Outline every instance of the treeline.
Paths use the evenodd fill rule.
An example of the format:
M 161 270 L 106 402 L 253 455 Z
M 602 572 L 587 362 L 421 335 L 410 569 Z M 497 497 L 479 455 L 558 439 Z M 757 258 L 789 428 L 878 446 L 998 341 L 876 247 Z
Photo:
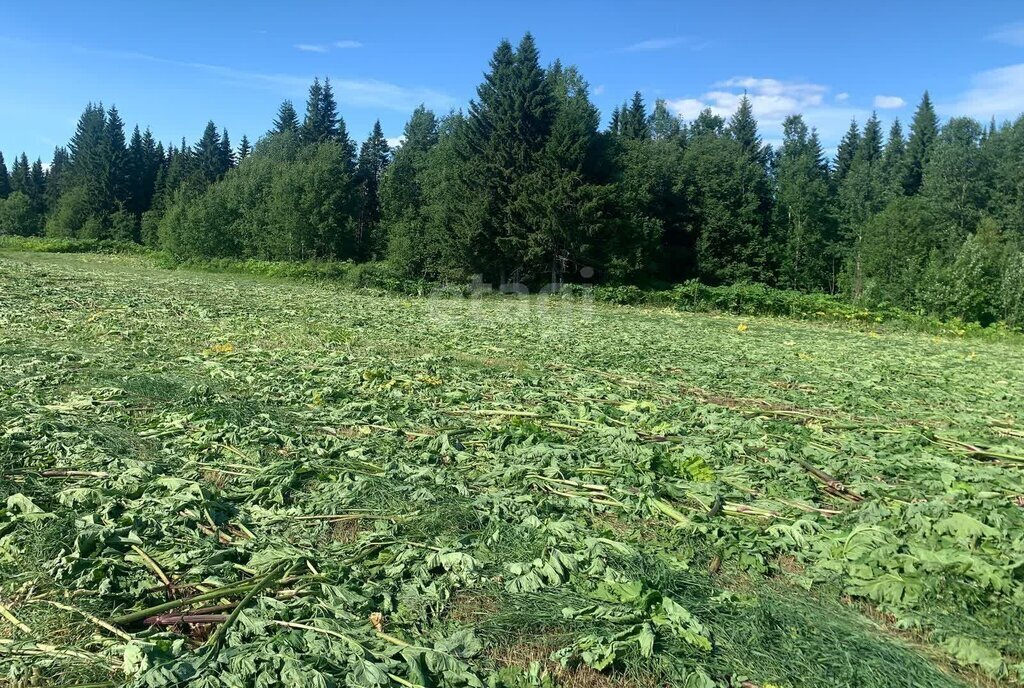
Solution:
M 358 149 L 348 135 L 329 81 L 314 80 L 302 118 L 289 101 L 282 104 L 269 132 L 251 148 L 244 136 L 237 151 L 212 121 L 196 144 L 165 147 L 136 127 L 128 143 L 117 108 L 87 107 L 67 148 L 58 148 L 48 169 L 19 157 L 9 173 L 0 158 L 0 233 L 133 240 L 162 249 L 179 259 L 229 258 L 380 261 L 407 276 L 455 282 L 481 275 L 485 282 L 594 281 L 655 286 L 697 279 L 709 284 L 755 282 L 797 290 L 841 293 L 858 304 L 889 305 L 970 321 L 1024 323 L 1024 117 L 998 126 L 960 117 L 941 124 L 926 92 L 905 135 L 899 120 L 885 133 L 877 116 L 850 127 L 830 161 L 816 133 L 798 114 L 785 119 L 783 143 L 777 150 L 763 143 L 747 97 L 727 120 L 707 110 L 688 123 L 672 115 L 662 100 L 649 109 L 639 93 L 614 111 L 605 130 L 578 69 L 556 62 L 544 69 L 530 34 L 516 46 L 501 42 L 468 109 L 439 117 L 424 107 L 415 109 L 398 148 L 391 150 L 378 124 Z

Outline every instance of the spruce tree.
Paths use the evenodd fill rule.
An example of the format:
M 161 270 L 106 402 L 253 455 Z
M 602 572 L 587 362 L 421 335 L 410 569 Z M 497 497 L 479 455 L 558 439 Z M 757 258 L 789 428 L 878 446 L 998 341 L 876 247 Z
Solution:
M 329 83 L 323 86 L 317 76 L 310 87 L 308 96 L 306 114 L 301 129 L 301 135 L 303 143 L 310 144 L 325 140 L 336 134 L 336 125 L 337 113 Z
M 608 129 L 608 133 L 609 133 L 615 136 L 621 135 L 622 131 L 622 108 L 616 106 L 613 110 L 611 116 Z
M 57 146 L 55 150 L 49 167 L 46 171 L 46 204 L 49 210 L 54 210 L 57 206 L 59 199 L 66 189 L 69 160 L 67 148 Z
M 75 181 L 94 189 L 104 175 L 104 157 L 106 114 L 103 106 L 90 103 L 86 107 L 76 126 L 76 130 L 68 145 L 70 169 Z
M 370 255 L 376 247 L 377 231 L 381 219 L 380 200 L 380 184 L 385 171 L 390 161 L 390 150 L 378 119 L 369 137 L 362 144 L 355 173 L 355 180 L 359 197 L 359 216 L 357 222 L 356 244 L 359 255 L 365 257 Z
M 860 131 L 858 126 L 856 120 L 852 120 L 849 128 L 838 145 L 833 168 L 833 180 L 837 189 L 839 187 L 849 171 L 858 148 L 860 141 Z
M 142 147 L 145 158 L 145 163 L 143 167 L 143 178 L 139 185 L 141 195 L 139 205 L 143 213 L 152 208 L 157 189 L 157 179 L 165 164 L 164 150 L 162 144 L 156 141 L 150 129 L 147 127 L 142 136 Z
M 891 126 L 885 147 L 882 160 L 882 170 L 887 198 L 891 199 L 903 194 L 903 181 L 905 177 L 906 153 L 906 142 L 904 138 L 901 123 L 897 117 Z
M 222 132 L 220 143 L 220 176 L 223 176 L 229 170 L 236 166 L 235 154 L 231 145 L 227 129 L 225 128 Z
M 863 241 L 869 221 L 885 207 L 886 199 L 883 163 L 881 124 L 874 112 L 865 125 L 864 131 L 858 142 L 855 154 L 847 173 L 841 180 L 838 193 L 840 226 L 842 236 L 848 256 L 848 265 L 854 298 L 860 298 L 863 292 L 865 275 L 864 270 Z
M 776 223 L 780 227 L 785 249 L 781 260 L 782 284 L 791 288 L 807 290 L 834 289 L 833 266 L 830 253 L 834 239 L 834 222 L 830 212 L 828 167 L 816 133 L 809 131 L 801 116 L 792 114 L 783 123 L 784 140 L 779 153 L 776 172 L 778 203 L 776 209 Z
M 8 197 L 11 191 L 9 174 L 3 157 L 2 152 L 0 152 L 0 199 L 4 199 Z
M 244 160 L 250 155 L 251 151 L 251 146 L 247 136 L 243 134 L 239 147 L 238 152 L 238 161 Z
M 130 212 L 139 215 L 144 211 L 143 204 L 146 168 L 148 164 L 147 156 L 144 146 L 140 129 L 137 124 L 134 128 L 128 147 L 127 164 L 128 175 L 129 197 L 126 206 Z
M 745 94 L 741 99 L 736 111 L 730 119 L 726 129 L 727 134 L 738 143 L 746 164 L 738 169 L 742 175 L 741 187 L 743 191 L 742 203 L 736 220 L 747 227 L 747 240 L 752 243 L 745 248 L 748 257 L 742 260 L 761 281 L 770 281 L 773 277 L 773 271 L 781 257 L 781 248 L 770 235 L 773 198 L 769 165 L 772 155 L 771 148 L 762 143 L 750 99 Z
M 622 136 L 628 139 L 637 140 L 648 140 L 652 134 L 642 94 L 636 90 L 628 106 L 624 105 L 620 117 L 619 128 Z
M 876 112 L 872 112 L 871 116 L 866 122 L 863 133 L 861 137 L 857 152 L 865 156 L 869 163 L 876 164 L 881 160 L 883 149 L 882 133 L 881 124 Z
M 508 276 L 510 271 L 524 269 L 528 236 L 537 223 L 532 213 L 526 178 L 537 169 L 537 157 L 547 142 L 555 112 L 555 104 L 550 82 L 545 77 L 532 36 L 526 34 L 515 51 L 507 40 L 500 43 L 491 60 L 490 70 L 477 90 L 478 98 L 471 102 L 464 142 L 460 144 L 464 162 L 465 175 L 463 179 L 468 191 L 464 211 L 467 224 L 482 235 L 474 241 L 479 245 L 477 268 L 501 278 Z
M 17 157 L 11 171 L 11 179 L 10 184 L 12 193 L 22 193 L 29 197 L 31 184 L 30 177 L 30 168 L 27 156 L 23 151 L 20 157 Z
M 41 160 L 37 158 L 31 166 L 28 195 L 32 203 L 33 211 L 41 218 L 46 210 L 46 177 Z
M 335 130 L 334 139 L 340 144 L 343 150 L 344 159 L 348 161 L 347 168 L 349 172 L 353 172 L 355 168 L 356 158 L 356 150 L 355 143 L 350 137 L 347 131 L 347 127 L 343 118 L 337 117 L 335 124 Z
M 708 111 L 701 113 L 691 128 L 684 159 L 687 195 L 692 201 L 695 218 L 697 270 L 702 278 L 715 283 L 751 280 L 771 283 L 781 253 L 779 243 L 771 235 L 771 181 L 767 169 L 768 150 L 761 143 L 750 107 L 741 103 L 726 128 L 721 118 Z
M 297 113 L 291 101 L 286 99 L 280 106 L 276 117 L 273 123 L 273 128 L 271 133 L 278 134 L 288 132 L 296 133 L 300 130 L 300 125 Z
M 200 140 L 195 145 L 193 151 L 194 168 L 204 182 L 208 184 L 212 183 L 221 177 L 225 171 L 224 164 L 224 158 L 221 146 L 221 140 L 216 127 L 213 121 L 209 121 Z
M 600 116 L 589 97 L 587 84 L 574 66 L 564 68 L 557 62 L 555 68 L 548 74 L 556 104 L 556 112 L 547 141 L 538 161 L 538 168 L 527 178 L 534 190 L 532 201 L 537 207 L 535 230 L 529 233 L 525 261 L 530 266 L 549 269 L 551 284 L 561 283 L 564 273 L 574 274 L 580 265 L 598 265 L 607 246 L 602 231 L 608 225 L 603 222 L 600 187 L 594 182 L 598 172 L 596 154 Z
M 321 112 L 322 94 L 323 90 L 320 82 L 319 77 L 315 77 L 308 91 L 306 113 L 303 121 L 301 130 L 304 141 L 308 143 L 319 140 L 321 129 Z
M 127 200 L 129 193 L 129 182 L 127 164 L 127 150 L 124 123 L 120 116 L 116 106 L 111 106 L 106 114 L 104 161 L 105 173 L 106 196 L 111 204 L 107 210 L 113 210 L 113 203 L 123 203 Z
M 515 80 L 515 104 L 521 115 L 523 142 L 532 153 L 538 153 L 547 141 L 556 112 L 556 107 L 550 82 L 547 80 L 545 70 L 540 66 L 539 55 L 532 34 L 526 33 L 517 47 L 515 58 L 516 75 Z
M 905 195 L 914 195 L 920 191 L 923 181 L 924 170 L 927 165 L 931 152 L 938 134 L 939 122 L 928 92 L 925 91 L 911 123 L 910 136 L 907 145 L 906 172 L 903 185 Z
M 727 127 L 727 131 L 731 137 L 739 143 L 742 149 L 751 159 L 761 164 L 766 164 L 769 156 L 769 151 L 763 145 L 757 130 L 757 122 L 754 116 L 750 99 L 745 94 L 741 99 L 736 111 L 731 117 Z
M 319 111 L 319 121 L 321 129 L 321 133 L 320 140 L 330 140 L 339 139 L 341 134 L 339 130 L 339 117 L 337 103 L 333 93 L 329 78 L 325 78 L 321 93 Z

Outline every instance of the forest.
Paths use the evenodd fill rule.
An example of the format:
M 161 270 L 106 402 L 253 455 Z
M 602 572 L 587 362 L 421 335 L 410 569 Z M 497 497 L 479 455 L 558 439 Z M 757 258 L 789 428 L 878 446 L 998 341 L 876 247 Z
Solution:
M 785 119 L 783 142 L 776 148 L 764 143 L 747 97 L 727 120 L 707 109 L 692 121 L 680 120 L 660 99 L 650 106 L 638 92 L 613 112 L 605 128 L 579 69 L 556 60 L 545 68 L 531 34 L 517 43 L 500 42 L 467 109 L 437 114 L 421 106 L 411 114 L 398 147 L 389 146 L 379 123 L 358 147 L 347 129 L 329 79 L 314 79 L 302 115 L 290 100 L 282 103 L 267 132 L 253 144 L 243 135 L 236 149 L 227 131 L 210 121 L 197 141 L 165 145 L 137 125 L 129 136 L 118 108 L 87 104 L 69 144 L 57 148 L 49 165 L 16 155 L 8 168 L 0 154 L 0 234 L 133 241 L 166 253 L 178 262 L 218 258 L 376 262 L 399 275 L 453 283 L 479 276 L 484 282 L 556 283 L 582 281 L 657 287 L 697 280 L 708 285 L 758 283 L 780 288 L 837 294 L 864 306 L 889 306 L 973 322 L 1024 325 L 1024 119 L 999 124 L 960 117 L 941 120 L 926 90 L 907 128 L 896 119 L 886 133 L 877 115 L 851 125 L 830 160 L 814 128 L 798 114 Z

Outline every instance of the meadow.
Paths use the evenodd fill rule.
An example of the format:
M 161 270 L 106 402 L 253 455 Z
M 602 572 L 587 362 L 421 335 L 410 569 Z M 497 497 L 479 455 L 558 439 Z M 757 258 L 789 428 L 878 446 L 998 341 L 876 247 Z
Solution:
M 599 304 L 582 299 L 420 298 L 255 276 L 161 269 L 142 256 L 8 252 L 0 252 L 0 676 L 12 686 L 417 686 L 730 687 L 1020 685 L 1024 674 L 1024 352 L 1019 343 L 905 332 L 879 325 L 814 322 Z

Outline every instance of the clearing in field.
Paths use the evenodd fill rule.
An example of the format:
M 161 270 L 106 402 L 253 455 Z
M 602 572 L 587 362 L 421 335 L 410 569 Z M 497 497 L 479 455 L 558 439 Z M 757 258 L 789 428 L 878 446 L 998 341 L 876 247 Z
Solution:
M 950 686 L 1024 681 L 1024 408 L 1024 351 L 1009 344 L 793 322 L 561 303 L 405 299 L 281 281 L 156 269 L 142 259 L 7 253 L 0 256 L 0 674 L 14 685 L 249 686 Z

